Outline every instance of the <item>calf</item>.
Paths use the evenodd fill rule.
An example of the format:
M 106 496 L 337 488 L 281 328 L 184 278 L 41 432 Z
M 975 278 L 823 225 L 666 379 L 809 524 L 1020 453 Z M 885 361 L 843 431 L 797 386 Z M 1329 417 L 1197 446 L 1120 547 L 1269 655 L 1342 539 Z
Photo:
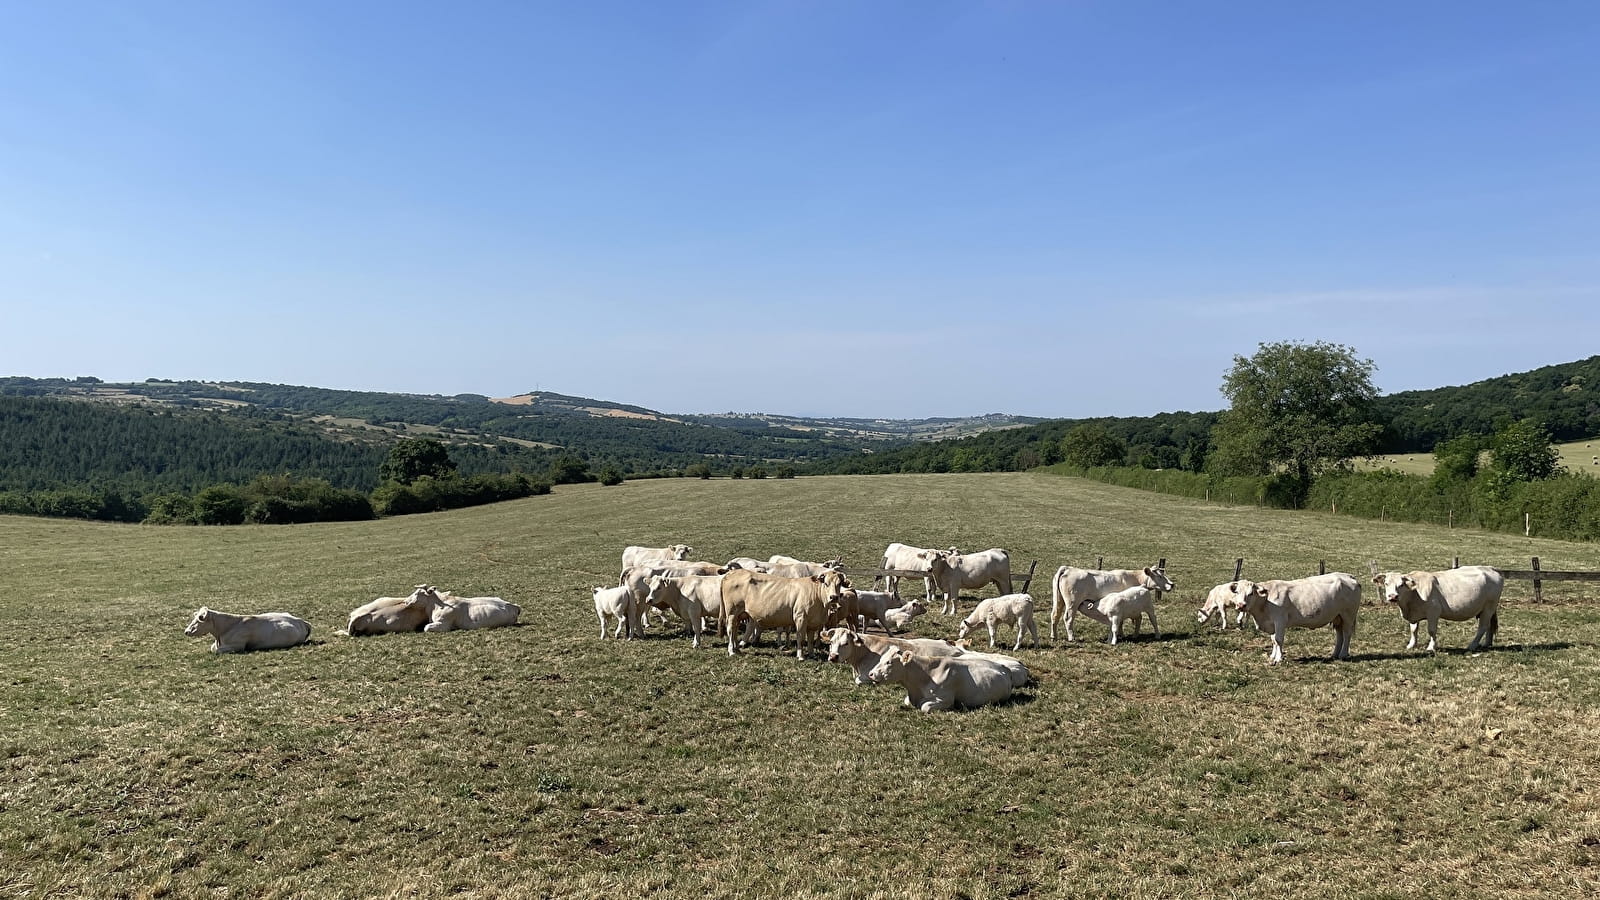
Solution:
M 287 648 L 304 642 L 310 637 L 311 626 L 307 621 L 285 612 L 278 612 L 249 615 L 238 615 L 217 611 L 203 606 L 194 614 L 184 633 L 191 637 L 209 635 L 214 638 L 209 651 L 216 653 L 233 653 L 254 650 Z
M 1109 641 L 1113 646 L 1118 642 L 1120 629 L 1123 622 L 1131 619 L 1135 636 L 1140 632 L 1141 616 L 1148 617 L 1156 638 L 1160 636 L 1154 609 L 1154 592 L 1142 586 L 1135 586 L 1105 596 L 1097 600 L 1082 600 L 1079 606 L 1079 613 L 1107 625 L 1110 631 Z
M 1031 636 L 1033 648 L 1038 648 L 1038 632 L 1034 618 L 1034 602 L 1028 594 L 1007 594 L 998 597 L 986 598 L 960 623 L 958 639 L 964 638 L 981 624 L 986 625 L 989 633 L 991 649 L 996 646 L 996 625 L 1002 623 L 1011 624 L 1015 627 L 1016 635 L 1014 650 L 1020 649 L 1025 632 Z
M 903 704 L 919 709 L 924 713 L 957 707 L 974 708 L 1004 700 L 1010 697 L 1013 690 L 1013 677 L 1003 666 L 988 660 L 957 657 L 927 658 L 903 650 L 885 653 L 869 674 L 869 680 L 877 684 L 898 683 L 906 687 L 908 694 Z
M 927 606 L 920 600 L 912 600 L 897 608 L 885 610 L 882 620 L 887 631 L 890 625 L 901 630 L 906 630 L 910 628 L 915 617 L 928 612 Z
M 670 561 L 630 567 L 624 570 L 619 579 L 619 583 L 628 587 L 639 612 L 638 627 L 642 630 L 649 628 L 648 614 L 654 609 L 662 623 L 666 622 L 664 614 L 647 603 L 648 585 L 649 579 L 656 576 L 677 577 L 696 575 L 720 575 L 730 570 L 726 567 L 707 562 Z
M 1277 580 L 1254 583 L 1243 580 L 1234 583 L 1234 609 L 1250 613 L 1262 630 L 1272 627 L 1273 643 L 1269 664 L 1282 663 L 1284 639 L 1289 628 L 1318 628 L 1331 625 L 1336 632 L 1333 659 L 1349 659 L 1349 643 L 1355 631 L 1360 602 L 1360 583 L 1352 575 L 1336 572 L 1289 581 Z
M 1084 600 L 1097 600 L 1104 596 L 1130 587 L 1141 586 L 1157 591 L 1170 592 L 1176 587 L 1162 569 L 1157 567 L 1147 567 L 1143 569 L 1091 570 L 1065 566 L 1059 568 L 1052 580 L 1052 598 L 1050 632 L 1051 640 L 1055 640 L 1057 623 L 1065 616 L 1066 638 L 1069 642 L 1074 640 L 1073 619 L 1076 610 Z
M 1235 612 L 1235 626 L 1241 628 L 1248 614 L 1242 611 L 1234 611 L 1232 601 L 1234 590 L 1234 583 L 1224 583 L 1212 588 L 1197 615 L 1197 624 L 1203 625 L 1209 622 L 1213 615 L 1217 616 L 1220 630 L 1226 630 L 1229 626 L 1229 612 Z
M 1474 618 L 1478 620 L 1477 632 L 1467 648 L 1468 653 L 1492 646 L 1498 630 L 1498 608 L 1504 585 L 1504 577 L 1497 569 L 1487 566 L 1469 566 L 1434 572 L 1415 571 L 1408 573 L 1389 572 L 1377 575 L 1373 580 L 1383 591 L 1386 601 L 1397 605 L 1409 627 L 1410 637 L 1405 649 L 1415 649 L 1419 625 L 1426 620 L 1430 639 L 1426 651 L 1436 651 L 1438 620 L 1463 621 Z
M 855 603 L 857 614 L 860 618 L 860 627 L 865 628 L 867 624 L 875 621 L 887 632 L 892 632 L 892 628 L 887 618 L 888 611 L 905 605 L 894 592 L 886 592 L 866 590 L 857 590 Z
M 622 638 L 625 629 L 627 638 L 632 639 L 640 633 L 637 624 L 637 609 L 632 594 L 626 585 L 613 587 L 599 586 L 592 588 L 595 611 L 599 621 L 600 639 L 605 640 L 608 617 L 615 620 L 614 638 Z

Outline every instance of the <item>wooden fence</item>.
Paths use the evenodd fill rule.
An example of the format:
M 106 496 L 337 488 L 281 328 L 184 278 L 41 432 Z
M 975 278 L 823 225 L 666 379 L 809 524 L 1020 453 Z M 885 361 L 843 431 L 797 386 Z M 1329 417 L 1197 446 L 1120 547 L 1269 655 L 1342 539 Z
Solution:
M 1600 571 L 1561 571 L 1541 569 L 1539 557 L 1532 557 L 1530 569 L 1509 569 L 1496 567 L 1505 579 L 1533 581 L 1534 603 L 1544 603 L 1542 591 L 1544 581 L 1600 582 Z M 898 577 L 918 579 L 925 578 L 927 573 L 922 571 L 891 569 L 848 569 L 847 574 L 853 578 L 860 577 L 876 578 L 890 575 Z M 1027 572 L 1022 577 L 1021 585 L 1012 587 L 1016 593 L 1026 593 L 1034 577 L 1038 560 L 1030 562 Z M 1242 577 L 1245 558 L 1236 558 L 1232 581 L 1237 581 Z M 1327 570 L 1326 560 L 1319 560 L 1317 575 L 1326 574 Z M 1096 561 L 1096 569 L 1104 569 L 1104 556 L 1099 556 Z M 1461 564 L 1459 557 L 1454 557 L 1450 568 L 1459 568 Z M 1377 563 L 1375 559 L 1368 564 L 1374 574 L 1378 571 Z M 1165 569 L 1167 560 L 1162 557 L 1157 564 L 1157 568 Z

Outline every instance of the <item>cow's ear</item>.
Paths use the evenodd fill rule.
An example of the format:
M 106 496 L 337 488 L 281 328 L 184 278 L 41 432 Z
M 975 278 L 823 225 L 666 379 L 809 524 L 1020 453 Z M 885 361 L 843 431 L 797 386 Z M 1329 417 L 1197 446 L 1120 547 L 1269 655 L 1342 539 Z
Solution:
M 1384 574 L 1379 574 L 1374 576 L 1371 580 L 1373 584 L 1383 585 L 1386 579 Z
M 1414 590 L 1416 587 L 1416 580 L 1408 576 L 1401 576 L 1401 581 L 1405 586 Z
M 1233 582 L 1230 582 L 1228 586 L 1230 593 L 1238 594 L 1238 582 L 1237 581 Z
M 824 579 L 822 575 L 817 575 L 811 576 L 811 580 L 815 582 L 820 584 L 824 583 Z

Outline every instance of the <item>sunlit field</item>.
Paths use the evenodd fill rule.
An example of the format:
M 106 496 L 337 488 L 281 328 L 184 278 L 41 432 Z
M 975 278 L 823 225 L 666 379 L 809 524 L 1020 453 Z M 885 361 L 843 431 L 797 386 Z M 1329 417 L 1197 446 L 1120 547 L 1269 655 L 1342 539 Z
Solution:
M 1600 546 L 1193 501 L 1037 473 L 648 482 L 558 488 L 555 494 L 495 506 L 363 523 L 278 527 L 170 528 L 0 517 L 6 590 L 0 610 L 0 897 L 389 896 L 993 897 L 1042 896 L 1580 896 L 1600 890 L 1600 616 L 1593 585 L 1551 584 L 1537 607 L 1527 582 L 1509 582 L 1495 650 L 1465 655 L 1473 624 L 1441 624 L 1439 655 L 1404 651 L 1406 626 L 1366 582 L 1369 558 L 1388 569 L 1441 568 L 1453 559 L 1521 568 L 1536 554 L 1545 569 L 1600 569 Z M 901 707 L 902 689 L 856 687 L 846 667 L 782 654 L 769 642 L 732 659 L 719 647 L 695 651 L 677 623 L 634 642 L 600 641 L 588 587 L 615 583 L 622 547 L 688 542 L 704 560 L 777 553 L 870 566 L 891 540 L 926 546 L 1006 547 L 1019 571 L 1036 558 L 1040 628 L 1048 635 L 1049 576 L 1059 564 L 1140 566 L 1164 557 L 1179 589 L 1158 606 L 1162 630 L 1107 647 L 1104 627 L 1080 619 L 1079 642 L 1019 651 L 1039 681 L 1003 706 L 927 716 Z M 1195 625 L 1193 612 L 1210 586 L 1231 576 L 1237 556 L 1251 577 L 1302 577 L 1326 566 L 1358 574 L 1368 589 L 1350 663 L 1329 663 L 1330 630 L 1290 632 L 1285 666 L 1267 667 L 1265 635 Z M 521 602 L 524 625 L 496 631 L 347 638 L 333 634 L 353 606 L 424 583 Z M 312 643 L 288 650 L 216 657 L 181 629 L 200 604 L 232 612 L 291 611 L 315 624 Z M 954 637 L 956 619 L 932 614 L 916 620 L 922 636 Z
M 1595 476 L 1600 475 L 1600 466 L 1594 463 L 1596 456 L 1600 456 L 1600 438 L 1552 445 L 1559 451 L 1561 465 L 1573 473 Z M 1432 453 L 1414 453 L 1410 454 L 1394 454 L 1358 461 L 1358 468 L 1364 470 L 1392 469 L 1406 474 L 1431 475 L 1436 464 Z

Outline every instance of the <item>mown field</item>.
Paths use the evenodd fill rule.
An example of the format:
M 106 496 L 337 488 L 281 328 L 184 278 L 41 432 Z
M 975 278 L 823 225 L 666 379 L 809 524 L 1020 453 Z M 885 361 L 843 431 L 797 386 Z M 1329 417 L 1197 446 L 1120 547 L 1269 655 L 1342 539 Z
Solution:
M 559 488 L 554 495 L 468 510 L 363 523 L 284 527 L 164 528 L 0 517 L 0 554 L 9 588 L 0 602 L 0 897 L 611 896 L 769 897 L 1270 896 L 1594 896 L 1600 877 L 1600 599 L 1552 584 L 1556 602 L 1531 606 L 1527 582 L 1510 584 L 1497 649 L 1466 656 L 1469 624 L 1441 626 L 1442 654 L 1408 653 L 1398 614 L 1367 602 L 1349 663 L 1327 663 L 1331 632 L 1292 632 L 1284 667 L 1264 665 L 1265 636 L 1196 628 L 1192 610 L 1240 555 L 1257 577 L 1309 575 L 1324 558 L 1332 569 L 1439 567 L 1456 554 L 1468 563 L 1600 569 L 1600 546 L 1196 502 L 1041 474 L 642 482 Z M 1077 645 L 1020 651 L 1041 681 L 1007 706 L 929 716 L 902 709 L 899 689 L 854 687 L 847 669 L 761 647 L 733 660 L 717 648 L 694 652 L 678 628 L 637 642 L 598 641 L 588 586 L 613 582 L 622 546 L 680 541 L 712 559 L 780 552 L 871 565 L 887 542 L 1008 548 L 1019 562 L 1135 565 L 1165 556 L 1180 590 L 1161 604 L 1163 635 L 1106 647 L 1103 628 L 1086 622 Z M 345 639 L 332 634 L 352 606 L 423 582 L 522 602 L 525 626 L 492 632 Z M 235 612 L 289 610 L 317 625 L 311 646 L 220 658 L 181 629 L 200 604 Z M 954 636 L 953 619 L 919 618 L 925 635 Z M 1047 608 L 1048 579 L 1033 590 Z
M 1561 465 L 1571 472 L 1579 474 L 1600 475 L 1600 467 L 1594 464 L 1594 457 L 1600 454 L 1600 438 L 1552 445 L 1559 453 Z M 1364 470 L 1392 469 L 1401 473 L 1428 476 L 1432 474 L 1436 462 L 1431 453 L 1414 453 L 1410 454 L 1395 454 L 1359 461 L 1357 467 Z

